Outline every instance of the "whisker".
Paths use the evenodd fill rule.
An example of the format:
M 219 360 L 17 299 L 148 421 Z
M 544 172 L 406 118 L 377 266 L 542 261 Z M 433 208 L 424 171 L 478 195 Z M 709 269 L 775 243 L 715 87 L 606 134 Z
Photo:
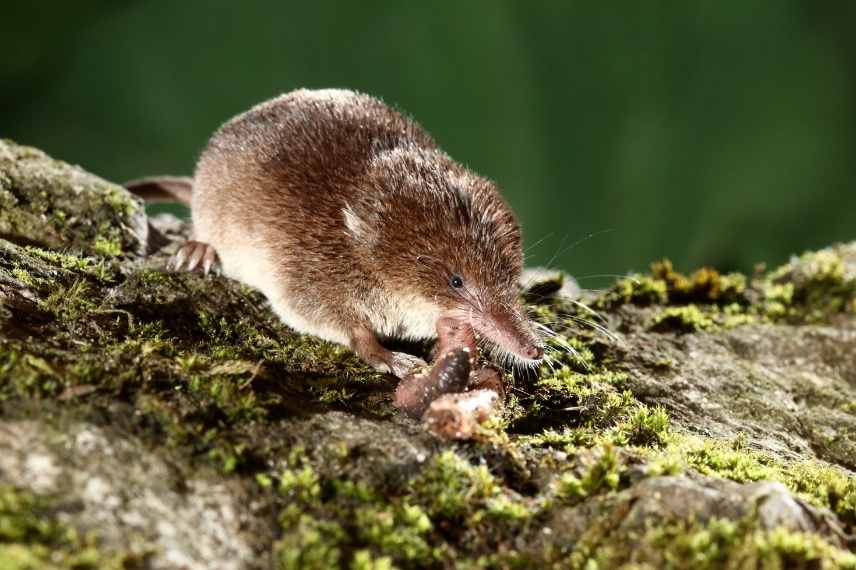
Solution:
M 580 302 L 581 301 L 572 300 L 572 304 L 595 316 L 596 317 L 603 321 L 607 320 L 601 314 L 584 303 Z
M 560 249 L 552 256 L 547 264 L 548 267 L 561 255 L 580 244 L 596 236 L 615 231 L 613 228 L 606 229 L 597 231 L 590 233 L 565 247 L 561 247 L 564 243 L 560 244 Z
M 603 273 L 601 274 L 592 274 L 581 276 L 574 275 L 574 278 L 578 281 L 586 279 L 599 278 L 607 278 L 622 279 L 628 276 L 621 274 Z
M 511 390 L 522 394 L 526 396 L 533 397 L 534 397 L 534 394 L 528 392 L 516 386 L 510 386 Z
M 536 247 L 546 240 L 552 236 L 554 232 L 549 232 L 534 243 L 526 247 L 523 251 L 524 255 L 532 249 Z
M 541 333 L 550 338 L 555 338 L 553 337 L 559 336 L 559 333 L 551 329 L 544 324 L 537 322 L 532 322 L 532 326 L 536 329 L 537 332 Z
M 550 338 L 556 338 L 564 336 L 552 329 L 547 325 L 557 325 L 559 326 L 566 325 L 568 321 L 584 325 L 595 330 L 612 341 L 623 345 L 623 340 L 617 335 L 608 329 L 609 328 L 593 320 L 573 315 L 566 315 L 563 320 L 559 320 L 544 322 L 539 322 L 533 321 L 532 326 L 542 334 Z M 596 318 L 600 316 L 595 313 Z
M 607 328 L 594 321 L 588 320 L 581 317 L 569 316 L 568 319 L 583 325 L 590 327 L 609 339 L 614 342 L 620 343 L 622 342 L 620 338 Z
M 546 267 L 550 267 L 558 256 L 563 247 L 565 242 L 568 237 L 568 234 L 565 234 L 560 242 L 559 247 L 556 252 L 555 252 L 544 266 Z
M 545 351 L 543 362 L 550 370 L 550 374 L 555 374 L 556 370 L 555 367 L 556 362 L 551 353 Z

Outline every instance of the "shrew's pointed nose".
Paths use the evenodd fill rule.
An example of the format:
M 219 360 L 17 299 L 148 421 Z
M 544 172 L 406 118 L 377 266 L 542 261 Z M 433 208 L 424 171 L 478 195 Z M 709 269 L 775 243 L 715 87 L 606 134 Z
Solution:
M 534 344 L 527 347 L 524 351 L 525 356 L 530 359 L 536 360 L 541 359 L 544 353 L 543 347 Z

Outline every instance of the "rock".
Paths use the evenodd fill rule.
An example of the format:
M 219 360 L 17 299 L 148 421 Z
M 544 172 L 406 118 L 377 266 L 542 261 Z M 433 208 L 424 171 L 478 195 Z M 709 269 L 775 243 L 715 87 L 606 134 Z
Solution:
M 727 439 L 745 433 L 754 446 L 785 457 L 822 459 L 856 470 L 856 441 L 841 434 L 856 433 L 856 415 L 842 408 L 856 399 L 856 324 L 853 319 L 843 319 L 829 325 L 812 325 L 793 327 L 769 324 L 752 324 L 721 332 L 705 332 L 664 340 L 661 335 L 642 332 L 624 337 L 627 343 L 625 364 L 631 390 L 644 401 L 666 407 L 673 421 L 692 432 Z M 653 375 L 654 360 L 670 361 L 669 369 Z
M 817 509 L 793 497 L 780 483 L 764 482 L 742 485 L 729 481 L 704 478 L 672 477 L 655 477 L 643 481 L 631 488 L 603 500 L 598 510 L 592 510 L 590 503 L 567 509 L 557 509 L 546 523 L 551 532 L 534 546 L 537 551 L 547 550 L 544 540 L 551 540 L 553 548 L 571 551 L 584 541 L 586 549 L 599 550 L 610 566 L 643 561 L 653 567 L 667 567 L 674 552 L 662 545 L 656 546 L 658 528 L 676 528 L 698 541 L 704 540 L 702 532 L 694 533 L 692 529 L 714 528 L 722 521 L 750 521 L 761 541 L 767 532 L 790 532 L 793 537 L 822 533 L 837 547 L 846 550 L 852 541 L 828 511 Z M 684 552 L 702 558 L 708 545 L 699 541 L 700 550 L 694 553 Z M 723 567 L 729 567 L 722 558 Z
M 542 267 L 525 268 L 520 278 L 520 285 L 524 295 L 529 301 L 537 301 L 554 296 L 558 296 L 573 300 L 581 297 L 582 293 L 580 286 L 573 277 L 561 271 Z
M 0 568 L 244 568 L 599 567 L 712 567 L 856 567 L 856 452 L 856 244 L 844 244 L 796 257 L 783 267 L 752 277 L 721 274 L 707 267 L 685 276 L 664 261 L 581 300 L 563 292 L 564 276 L 540 272 L 524 293 L 536 319 L 551 326 L 549 362 L 533 373 L 506 374 L 506 406 L 467 442 L 441 442 L 391 405 L 396 380 L 364 365 L 347 349 L 295 333 L 279 322 L 259 293 L 223 277 L 164 273 L 165 261 L 188 232 L 187 223 L 163 217 L 148 223 L 140 204 L 119 188 L 33 150 L 4 141 L 0 146 L 0 525 Z
M 257 559 L 259 539 L 274 533 L 269 521 L 256 513 L 245 483 L 206 475 L 204 470 L 154 454 L 138 440 L 105 428 L 85 423 L 71 423 L 58 430 L 38 421 L 0 421 L 0 483 L 15 484 L 40 495 L 49 495 L 56 506 L 55 516 L 63 523 L 79 530 L 96 532 L 105 550 L 147 553 L 147 565 L 153 569 L 185 568 L 202 570 L 215 567 L 224 569 L 245 568 Z
M 0 237 L 21 245 L 33 245 L 80 254 L 112 257 L 144 254 L 148 228 L 142 202 L 123 188 L 92 175 L 80 168 L 51 158 L 37 149 L 18 145 L 8 140 L 0 140 Z

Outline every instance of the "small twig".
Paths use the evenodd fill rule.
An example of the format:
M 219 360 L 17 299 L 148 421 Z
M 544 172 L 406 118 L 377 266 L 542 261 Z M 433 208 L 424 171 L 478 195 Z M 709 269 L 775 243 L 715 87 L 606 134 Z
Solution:
M 257 362 L 249 378 L 239 385 L 239 390 L 243 390 L 250 386 L 251 384 L 261 371 L 264 359 L 262 359 Z

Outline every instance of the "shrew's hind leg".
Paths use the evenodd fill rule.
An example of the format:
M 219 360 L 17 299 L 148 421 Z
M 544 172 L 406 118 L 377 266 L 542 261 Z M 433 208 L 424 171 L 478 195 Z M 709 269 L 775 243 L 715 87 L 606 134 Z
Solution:
M 167 265 L 167 271 L 195 271 L 200 270 L 206 275 L 210 273 L 214 268 L 215 272 L 219 266 L 219 260 L 215 249 L 210 245 L 201 241 L 187 240 L 170 259 Z
M 403 378 L 420 366 L 426 366 L 426 362 L 415 356 L 400 352 L 393 352 L 383 347 L 379 342 L 375 334 L 369 329 L 365 327 L 357 327 L 352 332 L 350 342 L 351 349 L 364 361 L 379 371 L 390 373 L 399 378 Z

